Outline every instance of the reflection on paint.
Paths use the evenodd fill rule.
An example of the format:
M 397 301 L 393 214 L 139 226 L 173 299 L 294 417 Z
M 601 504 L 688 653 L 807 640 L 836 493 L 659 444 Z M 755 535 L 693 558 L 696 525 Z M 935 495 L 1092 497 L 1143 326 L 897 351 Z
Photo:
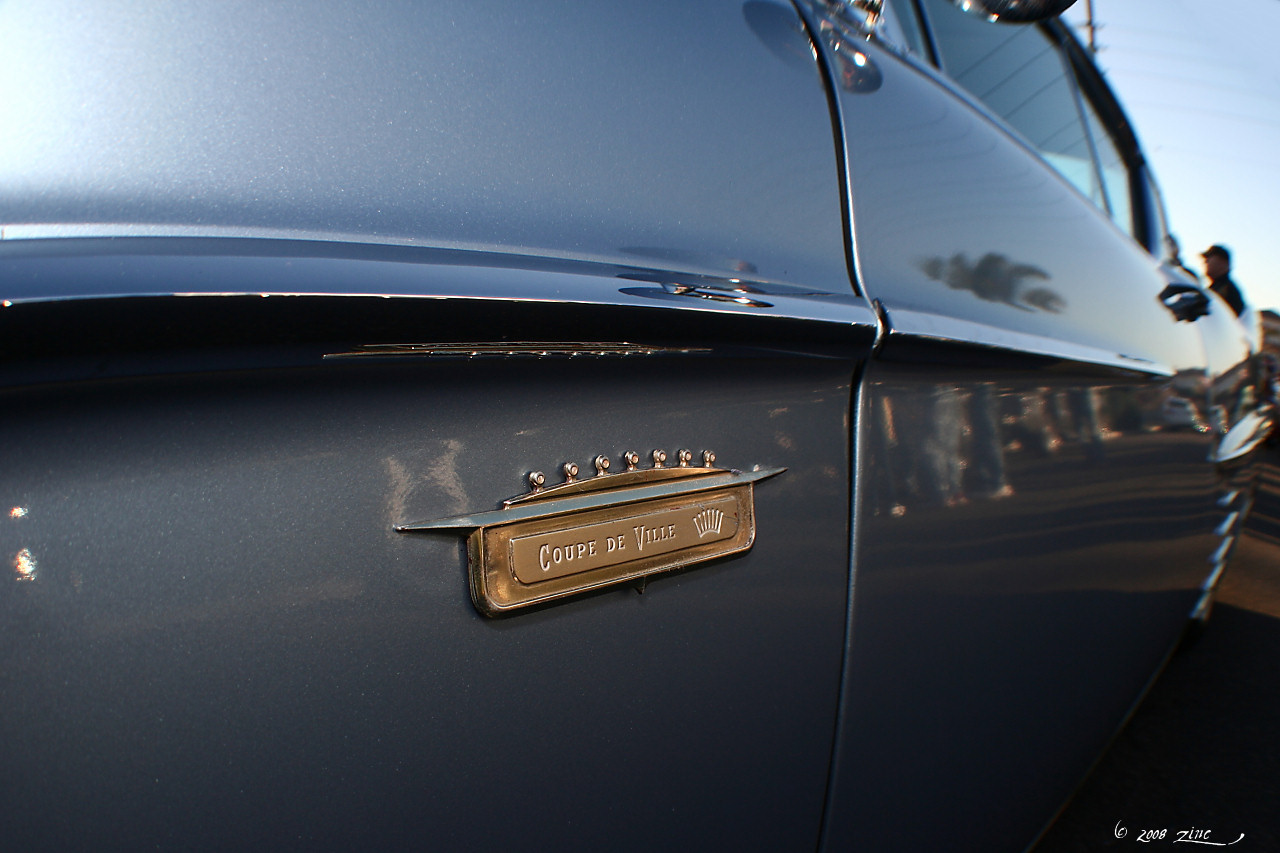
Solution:
M 18 582 L 30 582 L 36 580 L 37 564 L 29 549 L 24 548 L 15 556 L 14 561 L 15 577 Z
M 1185 431 L 1202 434 L 1208 413 L 1174 383 L 1137 392 L 1125 387 L 1088 386 L 1014 390 L 992 383 L 937 384 L 927 389 L 879 387 L 871 406 L 868 436 L 873 475 L 869 506 L 873 515 L 903 516 L 910 507 L 955 507 L 977 500 L 998 500 L 1012 497 L 1026 486 L 1012 470 L 1033 470 L 1030 461 L 1066 456 L 1086 465 L 1102 465 L 1109 456 L 1108 446 L 1118 438 Z
M 1061 313 L 1066 306 L 1066 300 L 1056 291 L 1046 286 L 1027 286 L 1027 279 L 1050 280 L 1049 274 L 1035 265 L 1015 262 L 1001 253 L 987 252 L 977 262 L 970 262 L 965 253 L 957 253 L 946 259 L 939 257 L 929 258 L 921 263 L 921 270 L 931 279 L 942 282 L 952 289 L 970 291 L 983 300 L 1002 303 L 1024 310 L 1040 310 L 1055 314 Z

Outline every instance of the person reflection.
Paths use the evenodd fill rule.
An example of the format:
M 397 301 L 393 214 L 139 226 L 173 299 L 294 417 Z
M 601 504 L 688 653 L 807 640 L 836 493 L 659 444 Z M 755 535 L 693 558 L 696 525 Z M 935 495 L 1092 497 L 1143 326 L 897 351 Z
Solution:
M 877 515 L 886 514 L 898 518 L 906 512 L 905 495 L 901 494 L 894 459 L 899 452 L 899 440 L 895 421 L 893 396 L 888 393 L 882 392 L 873 397 L 870 425 L 870 464 L 876 471 L 870 479 L 873 485 L 872 498 L 873 513 Z
M 1101 461 L 1105 456 L 1102 431 L 1100 422 L 1098 401 L 1094 389 L 1086 387 L 1076 387 L 1058 393 L 1056 412 L 1058 417 L 1059 433 L 1064 436 L 1069 436 L 1084 447 L 1086 459 L 1093 462 Z
M 874 514 L 901 517 L 909 504 L 930 507 L 952 507 L 965 503 L 962 480 L 965 466 L 962 445 L 965 409 L 962 391 L 958 387 L 940 384 L 929 388 L 884 388 L 871 413 L 870 463 L 874 467 L 872 499 Z
M 1009 498 L 1035 486 L 1034 478 L 1026 480 L 1027 471 L 1044 471 L 1053 458 L 1065 464 L 1102 463 L 1107 457 L 1106 440 L 1127 431 L 1140 432 L 1145 428 L 1143 408 L 1124 395 L 1108 394 L 1106 389 L 1088 386 L 1009 388 L 994 380 L 961 383 L 933 382 L 910 385 L 877 384 L 867 414 L 867 506 L 873 516 L 896 519 L 919 510 L 956 508 Z
M 975 385 L 969 396 L 969 423 L 972 442 L 971 454 L 972 458 L 968 470 L 973 494 L 979 498 L 998 499 L 1014 495 L 1013 488 L 1006 479 L 1004 449 L 998 406 L 998 398 L 991 383 L 982 382 Z
M 1013 496 L 1014 490 L 1006 477 L 1005 454 L 1000 395 L 992 382 L 958 385 L 940 383 L 929 387 L 888 389 L 882 386 L 881 395 L 874 400 L 870 415 L 869 444 L 873 486 L 870 493 L 873 514 L 902 517 L 909 504 L 922 507 L 943 508 L 963 506 L 971 500 L 991 500 Z
M 961 442 L 963 434 L 963 410 L 960 388 L 939 384 L 924 400 L 924 420 L 925 432 L 922 442 L 922 464 L 917 471 L 919 491 L 929 505 L 955 506 L 966 502 L 962 479 L 964 467 Z
M 1008 440 L 1012 449 L 1021 450 L 1036 458 L 1045 458 L 1056 452 L 1062 443 L 1056 422 L 1057 410 L 1050 407 L 1050 391 L 1046 388 L 1038 388 L 1012 397 L 1010 404 L 1012 408 L 1009 417 L 1010 426 Z

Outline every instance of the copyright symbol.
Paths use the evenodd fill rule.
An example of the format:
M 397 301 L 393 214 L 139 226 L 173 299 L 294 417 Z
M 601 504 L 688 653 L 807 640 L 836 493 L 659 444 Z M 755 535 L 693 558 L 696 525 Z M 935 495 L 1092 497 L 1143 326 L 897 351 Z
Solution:
M 1126 827 L 1122 826 L 1120 821 L 1118 821 L 1114 830 L 1114 836 L 1119 839 L 1126 837 L 1128 831 Z

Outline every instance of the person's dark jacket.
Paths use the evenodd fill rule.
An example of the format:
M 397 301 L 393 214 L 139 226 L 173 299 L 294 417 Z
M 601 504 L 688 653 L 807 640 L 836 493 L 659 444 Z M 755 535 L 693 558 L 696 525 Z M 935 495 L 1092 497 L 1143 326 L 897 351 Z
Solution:
M 1243 314 L 1245 306 L 1243 298 L 1239 289 L 1228 274 L 1211 281 L 1209 288 L 1225 300 L 1237 316 Z

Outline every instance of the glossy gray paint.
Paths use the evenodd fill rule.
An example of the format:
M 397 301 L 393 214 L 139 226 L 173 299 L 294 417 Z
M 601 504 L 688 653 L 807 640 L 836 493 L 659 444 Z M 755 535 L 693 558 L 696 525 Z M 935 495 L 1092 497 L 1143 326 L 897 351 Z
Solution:
M 1166 394 L 1125 377 L 1075 373 L 1066 365 L 1034 377 L 997 367 L 956 369 L 887 363 L 869 372 L 861 440 L 863 448 L 852 642 L 845 696 L 846 726 L 839 755 L 829 844 L 860 838 L 873 850 L 916 850 L 951 837 L 974 849 L 1017 850 L 1029 844 L 1082 777 L 1169 652 L 1194 604 L 1218 540 L 1211 531 L 1226 515 L 1214 505 L 1215 477 L 1205 462 L 1206 437 L 1197 433 L 1162 429 L 1159 402 Z M 924 802 L 930 803 L 928 821 L 906 819 Z
M 883 305 L 890 333 L 866 375 L 858 431 L 858 497 L 849 656 L 827 825 L 825 848 L 1018 850 L 1032 842 L 1124 718 L 1178 637 L 1218 545 L 1220 483 L 1207 462 L 1212 436 L 1164 432 L 1159 407 L 1170 397 L 1185 398 L 1204 413 L 1221 376 L 1237 375 L 1247 351 L 1214 316 L 1203 325 L 1219 346 L 1208 366 L 1200 327 L 1176 321 L 1156 298 L 1167 282 L 1156 261 L 967 96 L 952 94 L 952 83 L 870 42 L 859 47 L 878 76 L 875 88 L 839 88 L 860 286 Z M 1218 394 L 1239 396 L 1235 378 Z
M 847 579 L 847 367 L 837 359 L 450 360 L 411 364 L 328 363 L 312 369 L 137 379 L 5 391 L 4 453 L 3 551 L 29 553 L 35 579 L 0 587 L 5 777 L 4 834 L 17 847 L 375 848 L 480 847 L 649 849 L 671 837 L 695 845 L 811 849 L 817 843 L 838 690 Z M 506 620 L 485 620 L 469 603 L 463 546 L 457 535 L 398 535 L 393 524 L 487 509 L 524 490 L 524 473 L 623 450 L 713 448 L 724 465 L 785 465 L 789 472 L 757 490 L 758 541 L 747 555 L 649 582 L 643 595 L 628 587 Z
M 818 843 L 835 727 L 847 607 L 851 395 L 876 319 L 852 289 L 829 102 L 797 17 L 785 4 L 640 4 L 588 15 L 579 7 L 274 5 L 100 6 L 77 16 L 54 4 L 3 6 L 0 21 L 5 139 L 0 142 L 0 276 L 5 288 L 2 396 L 15 417 L 0 425 L 3 552 L 13 569 L 0 593 L 0 721 L 7 760 L 0 834 L 24 847 L 397 848 L 652 849 L 677 837 L 692 847 L 813 849 Z M 396 523 L 487 510 L 524 489 L 526 473 L 609 453 L 714 449 L 722 465 L 787 467 L 756 493 L 757 542 L 749 554 L 507 620 L 487 621 L 470 604 L 460 538 L 395 534 Z M 547 357 L 327 359 L 367 344 L 545 341 Z M 555 344 L 585 340 L 653 343 L 668 355 L 577 359 Z M 702 298 L 741 285 L 761 307 Z
M 797 16 L 787 5 L 755 3 L 767 11 L 749 18 L 741 1 L 618 4 L 586 15 L 581 4 L 560 2 L 523 6 L 483 0 L 458 9 L 445 4 L 301 2 L 285 3 L 5 3 L 0 11 L 0 198 L 3 237 L 159 235 L 300 237 L 500 251 L 758 277 L 849 293 L 836 162 L 826 95 Z
M 794 11 L 781 3 L 644 3 L 609 10 L 479 3 L 442 6 L 103 6 L 76 18 L 55 4 L 0 7 L 0 116 L 15 132 L 0 140 L 0 275 L 5 291 L 0 494 L 2 550 L 15 572 L 0 594 L 0 721 L 8 767 L 0 833 L 24 846 L 636 848 L 952 848 L 1020 848 L 1052 813 L 1158 663 L 1197 593 L 1219 520 L 1208 435 L 1146 432 L 1166 397 L 1240 402 L 1239 346 L 1224 327 L 1207 358 L 1196 328 L 1176 325 L 1154 298 L 1163 284 L 1154 262 L 947 82 L 869 44 L 870 65 L 834 68 L 832 102 Z M 758 490 L 759 539 L 750 554 L 504 620 L 485 621 L 470 606 L 459 538 L 394 534 L 395 523 L 487 510 L 523 489 L 527 472 L 624 450 L 714 449 L 723 465 L 788 467 Z M 365 345 L 533 340 L 549 344 L 548 357 L 323 359 Z M 952 260 L 972 272 L 1037 265 L 1050 294 L 953 287 L 935 272 Z M 661 344 L 668 355 L 581 359 L 566 355 L 576 340 Z M 663 285 L 712 289 L 743 284 L 763 307 L 706 300 Z M 885 308 L 876 318 L 850 283 L 851 256 L 864 289 Z M 878 362 L 863 367 L 878 327 Z

